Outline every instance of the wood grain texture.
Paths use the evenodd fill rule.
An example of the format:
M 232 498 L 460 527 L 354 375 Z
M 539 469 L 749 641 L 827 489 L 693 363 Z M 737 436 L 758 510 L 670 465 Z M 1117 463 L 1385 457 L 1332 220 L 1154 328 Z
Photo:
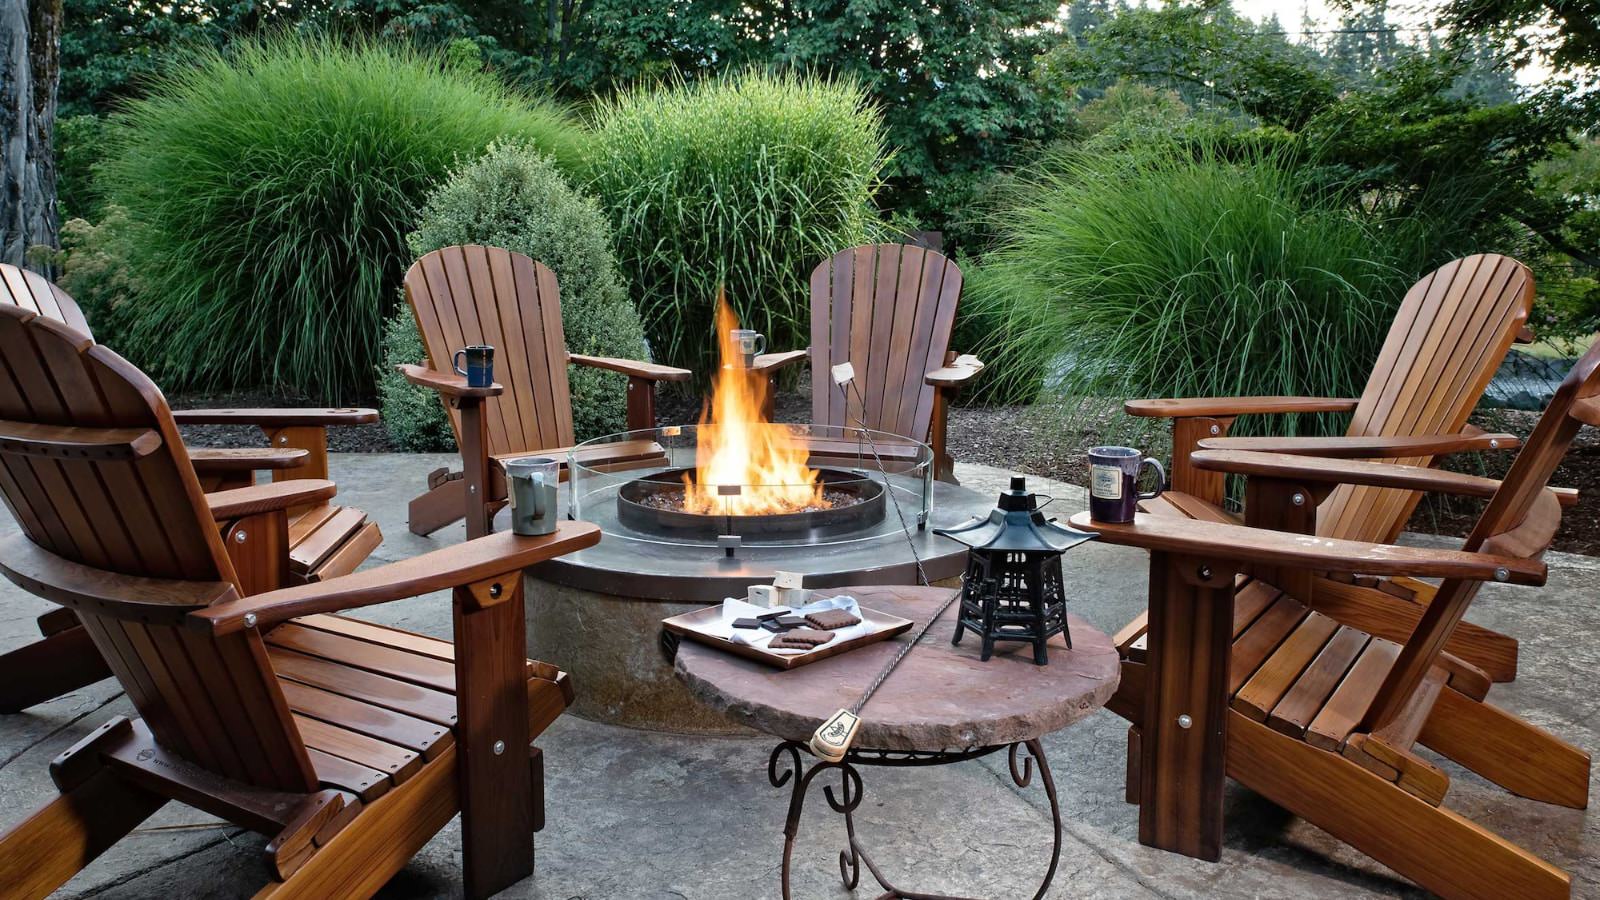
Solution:
M 1262 437 L 1206 438 L 1199 441 L 1200 449 L 1279 453 L 1328 458 L 1360 458 L 1371 459 L 1442 455 L 1468 451 L 1513 450 L 1521 446 L 1521 440 L 1512 434 L 1479 432 L 1448 435 L 1351 435 L 1320 437 Z
M 1129 415 L 1154 418 L 1233 417 L 1241 415 L 1303 413 L 1333 413 L 1354 411 L 1358 404 L 1357 400 L 1345 398 L 1318 398 L 1275 396 L 1251 397 L 1175 398 L 1129 400 L 1124 403 L 1124 411 Z
M 1435 894 L 1462 900 L 1502 900 L 1511 896 L 1531 900 L 1566 900 L 1570 895 L 1570 877 L 1557 868 L 1449 810 L 1429 804 L 1338 755 L 1321 751 L 1234 713 L 1229 724 L 1228 774 L 1250 789 L 1336 836 Z
M 1109 543 L 1245 563 L 1385 575 L 1393 574 L 1420 577 L 1458 577 L 1497 581 L 1498 570 L 1504 568 L 1507 582 L 1518 584 L 1543 584 L 1547 568 L 1540 562 L 1465 551 L 1446 551 L 1283 534 L 1267 530 L 1139 514 L 1133 523 L 1115 524 L 1093 521 L 1087 512 L 1074 515 L 1070 521 L 1073 528 L 1093 532 Z

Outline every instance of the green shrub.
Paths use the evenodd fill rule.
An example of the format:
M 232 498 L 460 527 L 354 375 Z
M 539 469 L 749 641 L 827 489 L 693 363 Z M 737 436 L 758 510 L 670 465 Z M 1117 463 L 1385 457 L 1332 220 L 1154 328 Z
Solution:
M 746 326 L 765 332 L 773 349 L 804 348 L 809 338 L 808 272 L 839 249 L 874 239 L 879 227 L 870 206 L 885 159 L 881 118 L 853 83 L 830 83 L 814 77 L 752 73 L 626 93 L 596 106 L 596 146 L 590 157 L 590 178 L 616 229 L 620 258 L 654 350 L 666 362 L 707 374 L 713 357 L 712 314 L 720 285 Z
M 105 151 L 106 120 L 93 114 L 61 117 L 55 123 L 54 147 L 57 163 L 57 198 L 61 221 L 98 218 L 102 213 L 100 199 L 94 185 L 93 170 Z
M 492 147 L 482 158 L 460 169 L 429 196 L 408 243 L 415 257 L 445 246 L 473 243 L 507 248 L 542 262 L 556 274 L 560 288 L 564 331 L 570 352 L 644 360 L 646 350 L 640 318 L 628 300 L 617 270 L 610 229 L 597 203 L 574 190 L 546 157 L 527 145 L 505 144 Z M 425 355 L 409 310 L 403 308 L 388 324 L 385 347 L 386 366 L 379 379 L 386 423 L 399 442 L 410 449 L 448 449 L 453 439 L 436 394 L 413 387 L 392 371 L 395 364 L 418 362 Z M 575 430 L 579 441 L 625 428 L 626 376 L 573 366 L 569 370 Z
M 1358 396 L 1402 295 L 1420 275 L 1457 253 L 1449 229 L 1424 217 L 1392 217 L 1366 212 L 1350 193 L 1320 187 L 1317 173 L 1279 155 L 1260 151 L 1229 162 L 1205 150 L 1116 156 L 1080 154 L 1038 175 L 1026 200 L 1006 213 L 1001 247 L 987 257 L 966 291 L 963 328 L 990 366 L 984 382 L 992 398 L 1029 401 L 1043 392 L 1064 398 L 1072 415 L 1108 416 L 1125 398 L 1260 395 Z
M 127 309 L 123 350 L 167 384 L 177 387 L 277 386 L 335 402 L 371 396 L 384 318 L 392 309 L 409 255 L 404 243 L 421 196 L 461 158 L 476 156 L 500 136 L 530 141 L 566 163 L 576 158 L 580 142 L 573 124 L 557 108 L 515 93 L 484 75 L 445 66 L 435 56 L 380 45 L 283 36 L 268 41 L 236 43 L 228 52 L 197 51 L 192 64 L 156 78 L 149 96 L 128 105 L 110 155 L 99 171 L 98 186 L 107 199 L 128 209 L 134 223 L 131 263 L 140 270 L 140 295 Z
M 62 251 L 59 256 L 60 286 L 78 302 L 98 340 L 113 345 L 121 345 L 119 323 L 129 301 L 140 292 L 139 270 L 129 262 L 131 254 L 130 221 L 127 210 L 112 204 L 103 208 L 100 222 L 94 223 L 82 218 L 68 219 L 61 228 Z

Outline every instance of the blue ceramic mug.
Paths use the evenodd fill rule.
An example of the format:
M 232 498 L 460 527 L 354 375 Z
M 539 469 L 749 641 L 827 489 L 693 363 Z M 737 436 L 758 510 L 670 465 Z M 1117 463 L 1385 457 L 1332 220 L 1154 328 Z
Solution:
M 490 387 L 493 383 L 493 363 L 494 347 L 489 345 L 473 345 L 457 351 L 452 359 L 452 367 L 456 373 L 465 377 L 469 387 L 478 388 Z
M 1144 457 L 1137 449 L 1126 447 L 1104 446 L 1092 448 L 1089 452 L 1090 472 L 1090 511 L 1092 520 L 1109 523 L 1128 523 L 1133 521 L 1138 501 L 1152 499 L 1160 495 L 1166 481 L 1164 469 L 1156 459 Z M 1156 490 L 1148 493 L 1139 493 L 1136 486 L 1138 476 L 1145 467 L 1152 467 L 1157 475 Z

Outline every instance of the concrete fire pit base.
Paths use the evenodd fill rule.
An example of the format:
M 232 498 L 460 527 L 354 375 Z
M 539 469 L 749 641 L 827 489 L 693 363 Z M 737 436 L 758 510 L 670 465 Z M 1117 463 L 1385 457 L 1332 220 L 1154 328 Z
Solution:
M 623 597 L 554 584 L 529 576 L 526 581 L 528 656 L 557 665 L 572 677 L 577 698 L 568 712 L 595 721 L 635 728 L 677 733 L 735 735 L 752 733 L 696 701 L 675 675 L 661 645 L 662 619 L 708 605 Z M 959 577 L 936 582 L 954 587 Z
M 861 539 L 812 546 L 746 547 L 733 559 L 724 558 L 714 547 L 685 547 L 607 529 L 598 545 L 537 566 L 526 577 L 528 654 L 558 666 L 572 676 L 576 698 L 570 713 L 592 720 L 631 727 L 681 733 L 737 734 L 746 732 L 696 702 L 675 678 L 661 645 L 662 619 L 718 603 L 726 596 L 744 596 L 749 584 L 770 583 L 776 570 L 802 572 L 810 589 L 845 588 L 853 584 L 916 584 L 918 579 L 912 545 L 931 583 L 957 585 L 965 563 L 965 546 L 934 534 L 932 529 L 957 524 L 993 508 L 994 494 L 936 482 L 928 529 L 914 530 L 910 543 L 899 529 L 878 532 Z

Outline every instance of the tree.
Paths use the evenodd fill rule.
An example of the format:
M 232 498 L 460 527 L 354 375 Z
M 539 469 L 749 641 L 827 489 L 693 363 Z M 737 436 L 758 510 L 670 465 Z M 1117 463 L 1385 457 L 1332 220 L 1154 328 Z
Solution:
M 0 0 L 0 262 L 22 265 L 29 249 L 35 246 L 57 247 L 58 233 L 55 188 L 55 168 L 51 138 L 55 120 L 59 72 L 60 0 Z

